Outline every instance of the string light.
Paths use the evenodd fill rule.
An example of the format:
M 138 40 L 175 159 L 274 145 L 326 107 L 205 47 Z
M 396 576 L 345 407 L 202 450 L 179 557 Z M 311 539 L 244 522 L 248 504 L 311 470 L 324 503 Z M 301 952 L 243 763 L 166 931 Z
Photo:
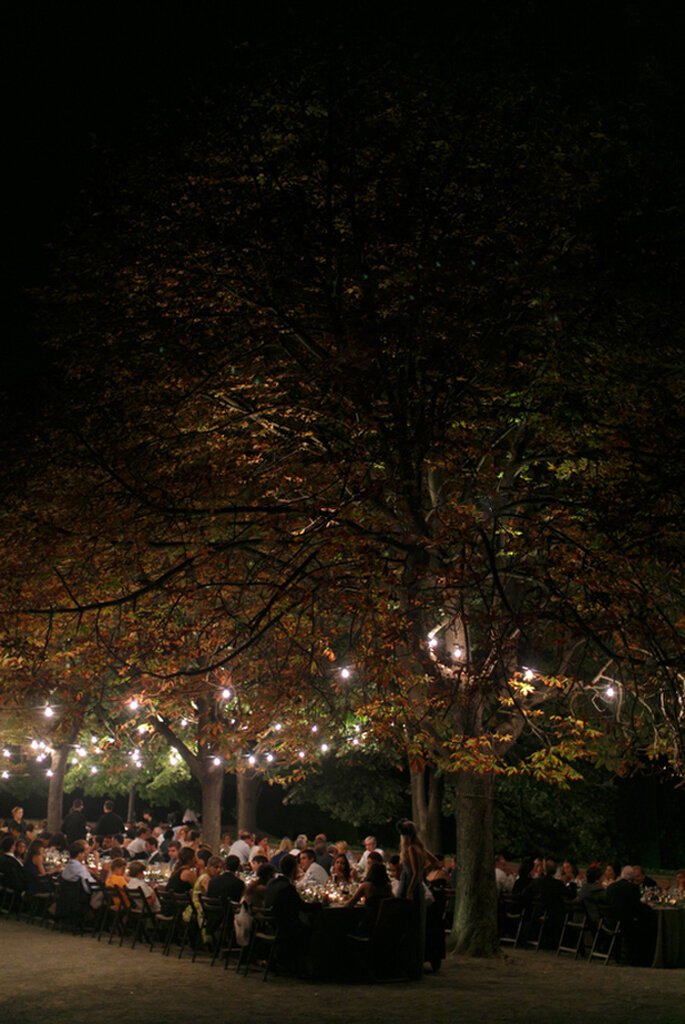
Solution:
M 49 705 L 45 707 L 44 712 L 45 717 L 51 718 L 54 714 L 54 710 Z
M 269 763 L 273 762 L 274 758 L 273 754 L 269 753 L 266 756 L 266 761 Z
M 615 696 L 616 692 L 613 686 L 608 686 L 606 690 L 606 695 L 608 698 L 612 698 Z
M 2 778 L 5 779 L 9 779 L 9 772 L 5 771 L 3 771 L 2 774 Z
M 96 766 L 92 766 L 90 770 L 91 774 L 97 774 L 98 770 L 98 769 Z
M 347 679 L 349 678 L 351 674 L 349 669 L 347 668 L 342 668 L 340 674 L 343 679 Z
M 461 657 L 463 653 L 462 647 L 458 645 L 454 647 L 453 653 L 453 657 L 457 659 L 461 658 Z
M 328 752 L 329 748 L 328 744 L 324 743 L 323 743 L 320 748 L 323 753 L 324 753 Z
M 276 722 L 274 726 L 275 731 L 281 731 L 282 729 L 282 725 L 280 722 Z
M 47 769 L 46 773 L 47 777 L 53 777 L 54 772 L 50 769 Z
M 221 693 L 222 698 L 225 700 L 229 700 L 231 697 L 231 693 L 230 689 L 226 688 L 224 688 Z
M 9 758 L 11 757 L 11 753 L 6 747 L 3 751 L 3 756 L 7 758 Z
M 257 760 L 255 756 L 251 754 L 248 758 L 248 763 L 251 765 L 255 765 Z
M 318 731 L 318 727 L 317 725 L 313 725 L 311 728 L 312 733 L 316 733 Z
M 220 766 L 222 762 L 220 757 L 216 756 L 217 757 L 214 757 L 212 762 L 214 766 Z
M 298 754 L 298 755 L 300 759 L 304 759 L 305 757 L 306 756 L 304 751 L 302 750 L 300 750 Z
M 139 707 L 139 703 L 136 698 L 132 698 L 129 702 L 129 706 L 130 710 L 134 711 L 138 709 Z
M 433 649 L 437 646 L 438 642 L 437 638 L 433 636 L 431 636 L 428 640 L 428 646 L 432 649 Z
M 182 718 L 180 723 L 182 728 L 184 728 L 187 726 L 188 722 L 186 718 Z
M 526 681 L 530 681 L 534 678 L 535 674 L 533 670 L 529 668 L 524 671 L 524 678 Z

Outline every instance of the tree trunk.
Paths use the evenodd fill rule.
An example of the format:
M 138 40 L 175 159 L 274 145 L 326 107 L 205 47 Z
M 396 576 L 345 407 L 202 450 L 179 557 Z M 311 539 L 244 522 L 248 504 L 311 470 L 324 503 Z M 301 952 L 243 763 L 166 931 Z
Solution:
M 441 827 L 441 807 L 442 785 L 434 769 L 427 767 L 422 771 L 410 768 L 412 808 L 412 817 L 427 848 L 432 852 L 440 852 L 442 848 Z
M 54 832 L 60 830 L 64 815 L 63 810 L 64 781 L 70 747 L 70 742 L 64 742 L 53 750 L 51 761 L 51 769 L 52 773 L 49 784 L 47 808 L 47 831 Z
M 257 807 L 259 794 L 261 787 L 261 781 L 258 776 L 251 774 L 236 773 L 237 789 L 237 825 L 239 830 L 244 829 L 254 833 L 257 828 Z
M 219 849 L 221 838 L 221 821 L 224 772 L 223 766 L 218 767 L 208 766 L 200 779 L 202 794 L 202 842 L 207 845 L 216 853 Z
M 497 896 L 494 871 L 493 804 L 494 779 L 492 775 L 461 772 L 455 774 L 456 797 L 457 865 L 455 912 L 451 943 L 458 953 L 479 957 L 493 956 L 499 948 L 497 924 Z
M 131 783 L 129 787 L 127 814 L 127 823 L 135 823 L 135 814 L 136 792 L 135 783 Z

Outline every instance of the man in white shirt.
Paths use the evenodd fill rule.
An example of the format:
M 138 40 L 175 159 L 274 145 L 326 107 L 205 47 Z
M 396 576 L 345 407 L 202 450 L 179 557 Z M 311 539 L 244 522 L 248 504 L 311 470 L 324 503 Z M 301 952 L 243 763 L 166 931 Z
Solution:
M 360 875 L 364 873 L 368 867 L 367 860 L 369 853 L 375 851 L 380 854 L 381 858 L 384 858 L 384 854 L 382 850 L 377 847 L 376 837 L 372 836 L 367 836 L 364 841 L 365 849 L 359 861 L 358 868 Z
M 515 881 L 515 874 L 509 871 L 505 857 L 499 853 L 495 858 L 495 879 L 498 892 L 511 892 Z
M 328 874 L 322 866 L 316 862 L 314 851 L 308 848 L 300 852 L 299 859 L 299 864 L 303 874 L 300 880 L 302 884 L 325 884 L 328 879 Z
M 237 856 L 241 863 L 248 863 L 250 858 L 250 854 L 253 844 L 252 840 L 253 838 L 251 832 L 244 830 L 239 830 L 239 837 L 232 845 L 229 851 L 229 855 Z
M 80 881 L 85 892 L 89 893 L 92 881 L 97 881 L 96 877 L 84 863 L 88 851 L 84 841 L 80 840 L 73 843 L 69 849 L 70 859 L 63 869 L 61 877 L 63 881 Z M 96 871 L 99 865 L 98 853 L 95 849 L 93 853 Z
M 127 845 L 126 852 L 131 859 L 139 858 L 146 855 L 145 839 L 151 835 L 151 830 L 147 827 L 143 826 L 138 829 L 136 833 L 136 837 Z

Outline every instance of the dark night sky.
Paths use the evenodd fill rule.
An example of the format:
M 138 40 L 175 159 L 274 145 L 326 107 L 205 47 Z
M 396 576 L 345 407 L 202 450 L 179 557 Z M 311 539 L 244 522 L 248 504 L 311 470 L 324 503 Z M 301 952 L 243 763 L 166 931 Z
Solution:
M 526 67 L 538 83 L 564 66 L 568 69 L 569 102 L 583 102 L 583 90 L 602 95 L 608 105 L 639 87 L 640 68 L 657 64 L 663 96 L 655 95 L 654 133 L 679 137 L 683 106 L 682 44 L 684 18 L 682 4 L 627 2 L 598 6 L 587 2 L 564 5 L 534 0 L 451 6 L 447 15 L 435 4 L 252 4 L 186 4 L 99 5 L 85 2 L 60 4 L 45 1 L 19 3 L 5 13 L 3 63 L 6 75 L 7 129 L 3 273 L 5 324 L 0 365 L 0 391 L 8 396 L 4 411 L 9 420 L 38 400 L 43 363 L 30 329 L 31 302 L 25 289 L 44 280 L 48 267 L 44 243 L 59 236 L 60 224 L 78 204 L 78 196 L 106 173 L 106 152 L 122 154 L 145 145 L 146 126 L 161 113 L 167 115 L 195 91 L 221 82 L 231 45 L 247 40 L 261 62 L 317 48 L 341 43 L 359 48 L 396 47 L 399 61 L 403 46 L 423 47 L 429 60 L 432 52 L 465 54 L 501 75 L 509 67 Z

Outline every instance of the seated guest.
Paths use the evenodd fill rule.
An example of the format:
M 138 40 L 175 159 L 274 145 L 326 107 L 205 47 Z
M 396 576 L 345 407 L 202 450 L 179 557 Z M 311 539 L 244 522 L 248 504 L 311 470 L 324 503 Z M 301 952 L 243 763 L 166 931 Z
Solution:
M 346 856 L 346 857 L 352 866 L 356 866 L 356 860 L 346 841 L 342 840 L 336 843 L 337 852 Z
M 235 874 L 241 863 L 235 855 L 229 855 L 223 863 L 225 869 L 212 876 L 208 884 L 207 895 L 213 898 L 219 898 L 225 906 L 228 901 L 239 902 L 242 897 L 245 887 L 244 881 Z
M 392 854 L 388 861 L 388 870 L 393 897 L 399 897 L 401 892 L 402 884 L 401 880 L 402 868 L 400 854 Z
M 357 929 L 359 935 L 369 935 L 373 929 L 378 916 L 381 900 L 388 898 L 393 895 L 389 877 L 385 865 L 381 862 L 371 862 L 365 878 L 355 893 L 344 900 L 344 906 L 353 906 L 362 899 L 364 899 L 364 916 Z
M 16 833 L 14 829 L 10 829 L 10 834 L 13 834 L 15 838 L 14 856 L 23 864 L 26 856 L 28 844 L 24 836 Z
M 246 830 L 240 830 L 238 839 L 232 845 L 229 851 L 229 855 L 238 857 L 239 861 L 243 864 L 247 864 L 250 858 L 250 854 L 252 847 L 252 834 Z
M 352 869 L 348 860 L 343 854 L 338 854 L 333 861 L 330 876 L 337 886 L 348 887 L 352 879 Z
M 333 857 L 329 852 L 327 844 L 324 837 L 323 841 L 315 842 L 313 849 L 316 861 L 326 872 L 328 874 L 330 873 L 333 861 Z M 336 849 L 334 853 L 338 853 Z
M 268 882 L 264 896 L 264 908 L 273 910 L 278 922 L 279 930 L 276 953 L 280 965 L 294 973 L 302 974 L 307 972 L 309 965 L 308 961 L 311 942 L 311 928 L 307 923 L 312 913 L 321 908 L 314 904 L 309 904 L 302 900 L 294 885 L 294 881 L 298 868 L 298 860 L 290 854 L 286 854 L 281 861 L 281 873 Z
M 506 858 L 501 854 L 495 855 L 495 880 L 498 893 L 507 892 L 511 892 L 515 878 L 514 874 L 507 864 Z
M 612 884 L 620 878 L 621 870 L 618 862 L 607 862 L 604 873 L 604 885 L 607 887 Z
M 301 851 L 299 857 L 300 868 L 303 874 L 300 880 L 303 885 L 314 884 L 324 884 L 328 879 L 328 874 L 323 867 L 316 862 L 314 851 L 308 848 Z
M 46 848 L 46 852 L 53 856 L 60 855 L 68 851 L 69 844 L 66 836 L 63 832 L 59 831 L 51 835 L 47 842 Z
M 162 903 L 162 910 L 165 915 L 170 914 L 174 908 L 173 900 L 167 898 L 174 894 L 180 894 L 191 893 L 197 879 L 196 860 L 196 855 L 192 847 L 183 847 L 179 853 L 175 867 L 168 880 Z
M 270 859 L 272 854 L 270 848 L 269 849 L 268 837 L 266 833 L 258 833 L 255 844 L 251 847 L 249 860 L 251 861 L 257 856 L 263 856 L 267 863 Z
M 658 883 L 652 878 L 645 875 L 642 866 L 636 863 L 633 867 L 633 882 L 639 887 L 641 894 L 647 889 L 654 889 L 658 888 Z
M 309 846 L 308 837 L 304 834 L 298 834 L 294 843 L 294 848 L 298 851 L 297 855 L 298 857 L 300 852 L 305 849 Z
M 383 864 L 383 856 L 379 850 L 374 850 L 369 852 L 366 861 L 366 870 L 363 876 L 365 878 L 373 864 Z M 357 867 L 358 877 L 360 876 L 361 866 L 361 860 Z
M 151 886 L 145 881 L 143 877 L 145 866 L 143 862 L 139 860 L 130 861 L 128 868 L 129 879 L 127 889 L 139 889 L 145 898 L 152 913 L 159 913 L 161 908 L 158 898 Z
M 0 882 L 8 889 L 13 891 L 16 897 L 20 897 L 24 891 L 26 883 L 22 863 L 14 854 L 16 840 L 12 834 L 5 834 L 0 841 Z
M 152 835 L 145 838 L 145 847 L 144 856 L 146 865 L 149 866 L 158 865 L 164 863 L 164 858 L 158 850 L 157 840 Z
M 146 854 L 145 840 L 152 835 L 149 827 L 142 826 L 136 830 L 135 838 L 130 841 L 127 845 L 126 850 L 128 857 L 132 859 L 141 858 Z
M 181 845 L 179 841 L 174 839 L 168 843 L 169 867 L 171 874 L 175 870 L 177 863 L 179 854 L 181 849 Z
M 524 901 L 529 901 L 532 894 L 532 885 L 534 880 L 532 873 L 534 869 L 534 861 L 532 857 L 525 857 L 521 862 L 512 886 L 512 895 L 513 895 Z
M 54 873 L 60 869 L 55 867 L 48 873 L 43 865 L 43 843 L 39 838 L 31 842 L 27 851 L 23 866 L 24 875 L 26 880 L 26 890 L 30 896 L 43 892 L 51 892 L 53 888 L 52 881 L 49 875 Z
M 85 841 L 79 840 L 70 846 L 69 851 L 70 859 L 63 869 L 61 877 L 63 881 L 80 881 L 84 893 L 90 893 L 92 882 L 97 881 L 96 875 L 88 868 L 84 862 L 89 852 Z M 92 853 L 94 857 L 96 871 L 99 865 L 98 853 L 95 849 Z
M 596 929 L 603 914 L 607 907 L 606 895 L 607 891 L 603 883 L 604 871 L 600 865 L 592 865 L 587 869 L 586 881 L 580 889 L 579 896 L 592 927 Z
M 620 879 L 608 886 L 606 892 L 607 904 L 614 916 L 621 924 L 622 932 L 625 938 L 626 954 L 632 966 L 648 966 L 652 961 L 656 939 L 656 916 L 651 907 L 641 901 L 639 887 L 633 882 L 633 866 L 627 865 L 622 869 Z
M 555 877 L 557 868 L 556 862 L 551 859 L 547 859 L 545 875 L 534 880 L 531 889 L 531 894 L 533 901 L 543 908 L 547 915 L 547 919 L 544 929 L 541 944 L 542 948 L 549 949 L 556 949 L 562 929 L 566 911 L 564 901 L 566 897 L 566 889 L 563 883 Z M 533 912 L 535 916 L 535 906 Z
M 578 873 L 577 866 L 572 862 L 565 860 L 562 865 L 561 871 L 559 877 L 566 888 L 567 895 L 567 899 L 571 900 L 575 899 L 578 890 L 578 886 L 576 880 Z
M 126 874 L 126 860 L 122 857 L 118 857 L 111 860 L 109 867 L 109 871 L 106 878 L 105 886 L 109 888 L 117 888 L 123 892 L 128 883 L 128 878 Z M 120 906 L 121 899 L 118 894 L 113 897 L 113 903 L 116 909 Z M 125 906 L 129 906 L 129 902 L 124 893 L 123 898 Z
M 252 871 L 256 874 L 260 867 L 268 862 L 266 857 L 262 854 L 257 854 L 251 859 L 250 863 L 250 867 Z
M 275 876 L 275 868 L 269 862 L 265 862 L 259 866 L 256 873 L 256 877 L 248 883 L 243 896 L 244 900 L 256 908 L 260 908 L 264 906 L 264 896 L 268 882 Z
M 435 859 L 435 863 L 431 864 L 428 869 L 426 875 L 426 881 L 431 885 L 442 883 L 445 887 L 450 885 L 450 873 L 446 867 L 444 855 L 441 853 L 434 854 Z
M 681 869 L 676 872 L 674 884 L 668 890 L 670 895 L 677 896 L 685 896 L 685 869 Z
M 365 838 L 364 843 L 365 848 L 359 860 L 358 869 L 360 876 L 366 871 L 368 857 L 371 852 L 377 851 L 380 856 L 381 864 L 384 856 L 383 851 L 377 847 L 377 842 L 375 836 L 370 835 Z
M 293 846 L 292 842 L 288 837 L 284 837 L 280 843 L 277 852 L 272 857 L 270 863 L 277 869 L 279 868 L 280 862 L 287 852 L 288 854 Z

